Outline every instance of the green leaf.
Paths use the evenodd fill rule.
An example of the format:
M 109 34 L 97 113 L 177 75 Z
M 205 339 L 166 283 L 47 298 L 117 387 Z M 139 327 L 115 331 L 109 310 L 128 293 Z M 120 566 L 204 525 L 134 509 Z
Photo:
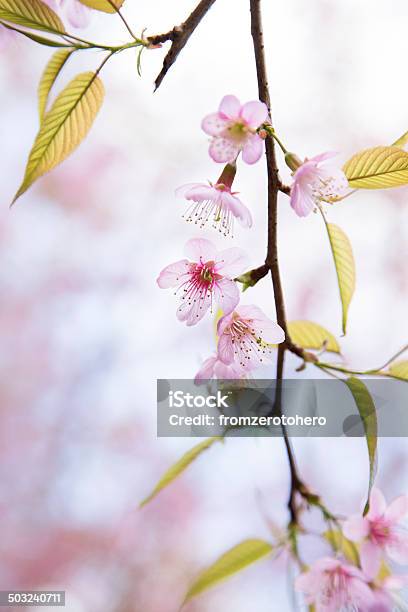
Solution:
M 212 565 L 199 574 L 187 593 L 184 600 L 183 605 L 189 601 L 194 597 L 234 574 L 238 572 L 260 559 L 270 554 L 273 550 L 272 545 L 265 541 L 257 539 L 249 539 L 242 542 L 225 553 Z
M 8 29 L 18 33 L 28 38 L 33 41 L 45 46 L 57 48 L 67 47 L 72 48 L 72 45 L 62 41 L 57 41 L 50 39 L 44 37 L 29 31 L 22 30 L 16 27 L 14 27 L 10 24 L 0 20 L 0 24 Z
M 141 502 L 140 507 L 142 507 L 152 500 L 155 496 L 177 478 L 195 459 L 216 442 L 223 439 L 219 437 L 213 437 L 203 441 L 191 449 L 186 453 L 169 469 L 168 469 L 150 494 Z
M 335 552 L 341 552 L 347 560 L 351 562 L 354 565 L 358 567 L 360 562 L 358 550 L 355 544 L 346 538 L 345 537 L 340 530 L 329 530 L 324 532 L 323 536 L 327 541 Z
M 376 468 L 377 452 L 377 440 L 378 432 L 376 410 L 373 400 L 365 384 L 359 379 L 355 377 L 349 377 L 345 382 L 352 394 L 363 423 L 366 437 L 369 459 L 369 476 L 368 499 L 374 482 Z M 368 500 L 367 502 L 365 512 L 368 511 Z
M 408 131 L 407 131 L 399 138 L 392 144 L 392 146 L 399 147 L 403 147 L 408 141 Z
M 309 321 L 301 320 L 288 322 L 288 330 L 291 340 L 296 344 L 305 349 L 314 349 L 319 350 L 324 347 L 327 352 L 340 353 L 340 347 L 335 337 L 327 330 L 318 324 Z
M 40 129 L 30 153 L 23 181 L 14 199 L 13 203 L 40 177 L 58 165 L 72 153 L 87 135 L 102 104 L 104 95 L 104 87 L 96 73 L 86 72 L 75 77 L 57 97 L 48 113 L 44 117 Z
M 367 149 L 356 154 L 344 165 L 343 169 L 351 187 L 355 188 L 374 189 L 382 189 L 400 186 L 408 183 L 408 153 L 396 146 L 378 146 L 373 148 Z
M 346 334 L 348 311 L 355 289 L 355 264 L 351 244 L 345 233 L 336 225 L 327 222 L 323 215 L 328 235 L 335 265 L 342 308 L 342 330 L 344 335 Z
M 38 95 L 39 117 L 41 122 L 45 114 L 47 104 L 50 92 L 60 72 L 73 52 L 73 49 L 63 50 L 58 51 L 52 56 L 45 69 L 40 80 L 38 91 Z
M 390 375 L 399 379 L 407 380 L 408 382 L 408 360 L 404 360 L 392 364 L 389 368 L 389 373 Z
M 65 27 L 58 15 L 47 5 L 40 0 L 0 0 L 0 19 L 32 29 L 41 30 L 53 33 L 65 34 Z
M 82 4 L 92 9 L 97 10 L 108 13 L 114 13 L 118 11 L 116 10 L 121 8 L 125 0 L 113 0 L 116 8 L 107 0 L 79 0 Z

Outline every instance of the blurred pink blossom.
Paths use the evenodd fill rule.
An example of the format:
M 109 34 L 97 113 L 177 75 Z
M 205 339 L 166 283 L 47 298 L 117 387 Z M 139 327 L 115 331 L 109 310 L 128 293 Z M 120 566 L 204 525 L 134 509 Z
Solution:
M 239 302 L 239 291 L 236 284 L 232 279 L 244 271 L 247 265 L 247 259 L 245 253 L 239 248 L 230 248 L 219 252 L 211 241 L 204 239 L 192 239 L 185 245 L 185 252 L 188 259 L 184 259 L 169 265 L 159 275 L 157 282 L 160 288 L 178 287 L 182 292 L 182 302 L 177 311 L 177 316 L 180 321 L 185 321 L 188 326 L 198 323 L 212 305 L 213 298 L 217 303 L 224 313 L 230 313 Z
M 218 112 L 207 115 L 202 122 L 202 130 L 212 137 L 209 153 L 213 160 L 220 163 L 233 162 L 242 150 L 242 159 L 248 164 L 252 164 L 258 161 L 262 154 L 263 148 L 263 142 L 256 131 L 268 117 L 268 110 L 265 104 L 259 101 L 251 101 L 241 105 L 240 101 L 233 95 L 227 95 L 221 101 Z
M 333 558 L 326 557 L 317 561 L 305 572 L 298 576 L 295 585 L 297 590 L 303 593 L 307 604 L 315 606 L 316 612 L 338 612 L 342 610 L 366 610 L 374 601 L 374 596 L 361 571 L 355 567 Z
M 321 201 L 332 203 L 345 195 L 348 187 L 348 182 L 342 170 L 334 164 L 323 166 L 325 161 L 337 155 L 337 153 L 331 152 L 327 152 L 318 155 L 310 159 L 306 159 L 304 163 L 297 168 L 293 175 L 293 182 L 291 188 L 290 202 L 292 207 L 298 216 L 303 217 L 307 216 Z
M 87 7 L 78 0 L 44 0 L 47 5 L 54 10 L 60 13 L 62 17 L 66 17 L 70 25 L 75 28 L 84 28 L 88 26 L 90 22 L 92 13 L 91 9 Z
M 368 514 L 364 517 L 357 515 L 350 518 L 344 523 L 343 530 L 346 537 L 355 542 L 362 542 L 360 549 L 361 566 L 366 575 L 370 578 L 376 577 L 379 571 L 382 559 L 384 555 L 397 563 L 408 564 L 408 531 L 401 529 L 400 522 L 408 513 L 408 496 L 404 495 L 397 498 L 388 506 L 382 493 L 379 489 L 373 488 L 370 497 L 370 506 Z
M 232 363 L 229 365 L 224 364 L 219 358 L 217 354 L 215 354 L 205 360 L 196 375 L 194 381 L 197 386 L 204 381 L 211 379 L 214 377 L 218 379 L 230 380 L 237 379 L 243 379 L 246 375 L 246 371 L 241 368 L 238 364 Z
M 273 350 L 268 344 L 274 344 L 283 342 L 285 338 L 284 332 L 278 324 L 270 320 L 258 306 L 241 306 L 232 313 L 226 315 L 220 319 L 217 330 L 219 335 L 218 352 L 218 357 L 224 364 L 229 365 L 233 363 L 246 370 L 255 368 L 270 360 Z

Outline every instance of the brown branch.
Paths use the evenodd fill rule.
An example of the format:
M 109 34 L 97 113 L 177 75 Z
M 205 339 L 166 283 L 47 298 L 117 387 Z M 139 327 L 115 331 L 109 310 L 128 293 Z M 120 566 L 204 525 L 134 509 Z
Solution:
M 162 69 L 155 81 L 155 91 L 159 87 L 168 71 L 175 62 L 178 56 L 199 24 L 216 0 L 201 0 L 195 9 L 183 23 L 166 33 L 148 37 L 148 42 L 152 45 L 157 45 L 171 40 L 171 46 L 164 60 Z
M 284 298 L 279 269 L 277 235 L 277 226 L 278 192 L 282 189 L 283 185 L 279 177 L 274 141 L 270 134 L 265 140 L 268 183 L 268 239 L 266 263 L 271 272 L 274 294 L 277 323 L 285 330 L 286 341 L 278 346 L 277 369 L 277 386 L 275 402 L 275 407 L 281 414 L 281 402 L 282 386 L 285 352 L 287 348 L 298 354 L 301 349 L 292 343 L 288 335 Z M 272 123 L 270 98 L 264 49 L 261 8 L 261 0 L 250 0 L 251 22 L 251 28 L 257 75 L 259 99 L 267 105 Z M 306 490 L 298 474 L 295 457 L 286 431 L 283 427 L 283 435 L 288 457 L 291 476 L 291 486 L 288 507 L 291 518 L 291 524 L 295 527 L 299 524 L 298 508 L 296 502 L 296 494 Z

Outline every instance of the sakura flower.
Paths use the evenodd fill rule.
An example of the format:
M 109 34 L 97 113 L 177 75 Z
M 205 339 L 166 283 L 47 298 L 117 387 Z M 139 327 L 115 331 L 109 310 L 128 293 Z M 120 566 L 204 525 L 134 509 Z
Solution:
M 285 338 L 284 332 L 278 324 L 270 320 L 258 306 L 241 306 L 234 311 L 222 317 L 218 323 L 217 331 L 219 336 L 218 355 L 220 361 L 227 365 L 234 363 L 245 370 L 249 370 L 258 367 L 271 358 L 272 348 L 267 344 L 274 344 L 283 342 Z
M 402 590 L 408 583 L 408 577 L 399 575 L 389 575 L 382 580 L 380 584 L 374 584 L 373 589 L 374 601 L 367 610 L 367 612 L 390 612 L 390 610 L 399 610 L 398 603 L 399 605 L 399 597 L 398 592 Z
M 218 252 L 212 242 L 205 239 L 192 239 L 186 243 L 185 252 L 187 258 L 169 265 L 160 274 L 157 281 L 160 288 L 178 287 L 182 294 L 181 303 L 176 313 L 179 320 L 185 322 L 189 326 L 198 323 L 213 304 L 213 299 L 225 313 L 230 313 L 239 302 L 239 291 L 237 285 L 232 279 L 247 267 L 247 259 L 245 254 L 241 249 L 231 248 Z
M 220 360 L 217 354 L 215 354 L 205 360 L 196 375 L 194 381 L 197 386 L 204 381 L 214 378 L 228 380 L 242 379 L 246 377 L 246 371 L 234 363 L 227 365 Z
M 397 563 L 408 564 L 408 532 L 400 526 L 401 521 L 408 513 L 408 496 L 401 496 L 395 499 L 388 507 L 382 493 L 379 489 L 373 488 L 370 497 L 369 511 L 365 517 L 357 515 L 347 520 L 343 526 L 344 535 L 349 539 L 355 542 L 361 542 L 360 552 L 361 566 L 365 574 L 370 578 L 375 578 L 379 571 L 382 559 L 385 555 Z
M 62 15 L 66 17 L 70 25 L 75 28 L 84 28 L 88 26 L 91 20 L 92 10 L 83 4 L 78 0 L 44 0 L 47 5 L 54 10 L 58 11 L 59 10 Z
M 327 165 L 323 165 L 326 161 L 338 155 L 333 152 L 327 152 L 318 155 L 310 159 L 306 159 L 304 163 L 295 168 L 290 196 L 290 204 L 298 216 L 303 217 L 307 216 L 312 210 L 322 202 L 332 203 L 343 197 L 347 193 L 348 183 L 347 178 L 341 169 L 333 164 Z
M 209 150 L 209 154 L 213 160 L 220 163 L 233 162 L 242 150 L 242 159 L 248 164 L 252 164 L 258 161 L 262 154 L 263 148 L 263 142 L 256 130 L 267 120 L 268 110 L 265 104 L 259 101 L 250 101 L 241 106 L 240 102 L 234 95 L 227 95 L 222 99 L 218 111 L 205 117 L 202 122 L 202 130 L 212 137 Z
M 302 574 L 296 579 L 295 586 L 298 591 L 303 592 L 307 605 L 315 605 L 315 612 L 334 612 L 366 610 L 370 604 L 374 603 L 373 594 L 365 579 L 364 575 L 358 568 L 336 559 L 326 557 L 315 562 L 308 571 Z
M 240 224 L 244 227 L 252 227 L 252 219 L 250 211 L 241 201 L 231 189 L 236 171 L 235 164 L 227 164 L 215 185 L 211 184 L 194 183 L 185 185 L 176 190 L 176 195 L 183 197 L 192 203 L 184 216 L 188 222 L 193 222 L 203 228 L 211 217 L 213 228 L 217 229 L 226 236 L 233 233 L 233 228 L 234 218 L 237 218 Z

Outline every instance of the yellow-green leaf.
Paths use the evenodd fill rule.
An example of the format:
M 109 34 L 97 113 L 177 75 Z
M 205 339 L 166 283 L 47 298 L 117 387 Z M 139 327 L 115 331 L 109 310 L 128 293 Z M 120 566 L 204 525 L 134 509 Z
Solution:
M 401 147 L 403 147 L 408 141 L 408 131 L 407 131 L 399 138 L 394 142 L 392 146 Z
M 45 69 L 40 80 L 38 91 L 38 95 L 39 117 L 41 122 L 45 114 L 47 104 L 50 92 L 59 74 L 67 61 L 73 52 L 73 49 L 64 49 L 54 53 L 52 56 Z
M 0 0 L 0 19 L 29 28 L 34 29 L 41 30 L 53 33 L 65 33 L 65 27 L 58 15 L 47 5 L 40 0 Z
M 257 539 L 249 539 L 242 542 L 225 553 L 213 564 L 202 572 L 201 572 L 188 591 L 184 600 L 184 604 L 199 594 L 262 558 L 270 554 L 273 549 L 272 545 L 265 541 Z
M 353 253 L 350 241 L 344 232 L 336 225 L 329 223 L 325 220 L 327 230 L 334 261 L 335 265 L 342 308 L 342 328 L 343 334 L 346 334 L 348 312 L 350 303 L 355 290 L 355 265 Z
M 343 169 L 351 187 L 355 188 L 374 189 L 383 189 L 408 184 L 408 153 L 397 146 L 379 146 L 364 150 L 356 154 L 344 165 Z
M 104 87 L 96 73 L 86 72 L 75 77 L 57 97 L 48 113 L 44 117 L 40 129 L 30 153 L 23 181 L 13 201 L 19 197 L 40 177 L 58 165 L 70 155 L 87 135 L 102 104 L 104 95 Z
M 340 347 L 335 337 L 330 332 L 320 325 L 309 321 L 301 320 L 288 322 L 288 330 L 291 340 L 296 344 L 305 349 L 314 349 L 319 350 L 324 347 L 326 351 L 337 353 L 340 353 Z
M 392 364 L 389 368 L 389 374 L 394 377 L 408 381 L 408 360 L 404 360 Z
M 217 441 L 219 441 L 223 438 L 217 437 L 213 437 L 203 441 L 191 449 L 180 458 L 173 466 L 168 469 L 150 494 L 141 502 L 140 507 L 144 506 L 149 502 L 162 490 L 172 482 L 203 452 L 212 446 Z
M 107 0 L 80 0 L 81 3 L 89 8 L 97 10 L 108 13 L 115 13 L 117 9 L 121 8 L 125 0 L 113 0 L 114 6 Z
M 337 530 L 327 530 L 323 535 L 332 548 L 336 552 L 341 552 L 347 560 L 351 562 L 354 565 L 359 566 L 359 562 L 360 563 L 358 550 L 355 544 L 349 540 L 343 535 L 341 531 Z
M 345 382 L 352 394 L 362 420 L 366 437 L 369 459 L 369 476 L 368 499 L 374 482 L 376 468 L 377 450 L 377 441 L 378 431 L 376 409 L 372 398 L 369 391 L 364 383 L 359 379 L 355 377 L 349 377 Z M 368 511 L 368 500 L 366 506 L 366 511 Z

